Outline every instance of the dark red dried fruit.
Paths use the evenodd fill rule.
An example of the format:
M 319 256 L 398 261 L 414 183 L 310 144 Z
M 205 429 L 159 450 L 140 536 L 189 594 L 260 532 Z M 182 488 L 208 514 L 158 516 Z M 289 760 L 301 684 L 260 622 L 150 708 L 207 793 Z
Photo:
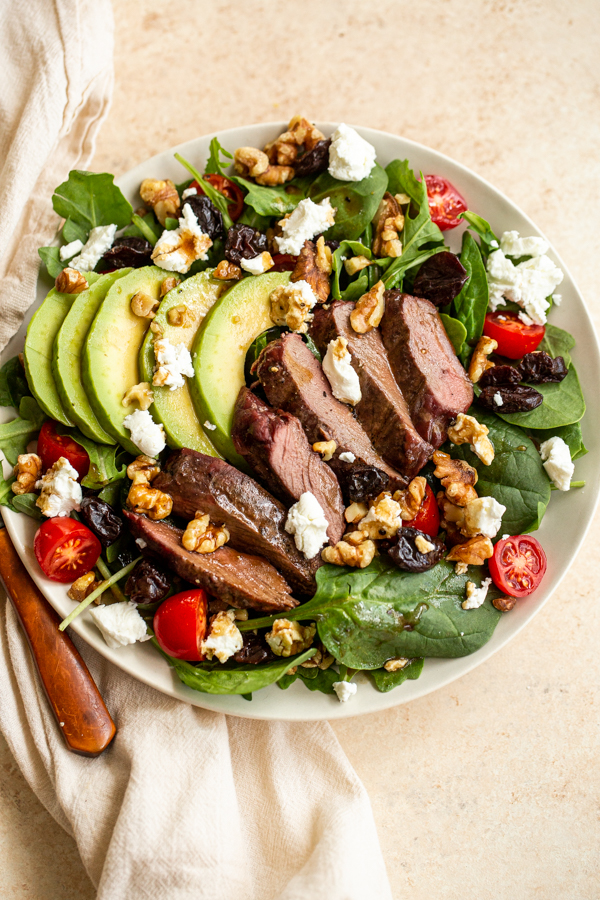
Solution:
M 543 403 L 543 395 L 533 388 L 520 385 L 494 386 L 485 388 L 477 399 L 477 403 L 485 409 L 498 413 L 512 413 L 533 410 Z M 502 403 L 498 405 L 493 398 L 499 393 Z
M 227 233 L 227 237 L 225 247 L 225 256 L 228 261 L 238 266 L 242 259 L 251 259 L 268 250 L 267 239 L 266 235 L 248 225 L 238 224 L 230 228 Z
M 317 142 L 313 148 L 305 153 L 295 161 L 294 165 L 296 176 L 305 176 L 320 173 L 326 170 L 329 164 L 329 148 L 331 144 L 331 138 Z
M 203 195 L 191 195 L 183 203 L 189 205 L 197 218 L 198 223 L 203 233 L 208 235 L 213 241 L 218 238 L 224 236 L 224 229 L 222 215 L 207 196 Z
M 411 572 L 424 572 L 436 565 L 442 557 L 446 549 L 444 543 L 440 539 L 432 537 L 411 527 L 402 527 L 398 534 L 398 539 L 394 545 L 387 550 L 388 555 L 400 569 Z M 416 541 L 419 536 L 433 545 L 433 549 L 425 553 L 418 549 Z
M 274 264 L 272 268 L 268 271 L 274 272 L 293 271 L 295 268 L 299 257 L 288 254 L 280 254 L 274 253 L 272 257 Z
M 340 485 L 344 499 L 347 504 L 365 501 L 375 497 L 387 488 L 389 481 L 388 475 L 375 467 L 364 464 L 354 463 L 345 463 L 334 457 L 331 463 Z
M 116 239 L 111 248 L 103 254 L 102 261 L 113 270 L 127 267 L 139 268 L 152 265 L 152 246 L 147 240 L 137 237 L 122 237 Z
M 496 365 L 485 371 L 481 376 L 478 383 L 482 389 L 488 387 L 501 385 L 518 384 L 523 380 L 520 370 L 514 366 L 506 365 Z
M 246 632 L 242 635 L 244 643 L 242 649 L 232 656 L 235 662 L 253 665 L 276 659 L 271 649 L 261 636 Z
M 97 537 L 105 549 L 118 539 L 122 532 L 123 522 L 108 503 L 95 496 L 85 496 L 81 503 L 80 514 L 84 522 Z
M 413 290 L 413 295 L 427 299 L 438 307 L 443 307 L 449 304 L 457 296 L 468 279 L 468 274 L 456 256 L 449 252 L 441 252 L 431 257 L 423 263 L 414 281 Z
M 133 569 L 126 583 L 124 591 L 131 601 L 137 604 L 152 604 L 164 599 L 170 590 L 170 580 L 168 576 L 161 568 L 147 560 L 141 560 Z
M 526 354 L 522 359 L 519 365 L 519 369 L 521 374 L 521 380 L 530 383 L 536 384 L 562 381 L 568 373 L 568 369 L 564 361 L 564 358 L 560 356 L 553 358 L 544 351 L 537 351 Z

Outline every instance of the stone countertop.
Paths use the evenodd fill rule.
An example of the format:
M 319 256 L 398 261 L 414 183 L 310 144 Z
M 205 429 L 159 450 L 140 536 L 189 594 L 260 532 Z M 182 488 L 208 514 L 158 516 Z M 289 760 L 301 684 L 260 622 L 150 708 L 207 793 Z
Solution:
M 594 259 L 600 183 L 600 7 L 595 0 L 442 0 L 384 0 L 366 5 L 362 0 L 278 0 L 241 3 L 182 0 L 175 6 L 162 0 L 130 0 L 116 4 L 116 82 L 113 107 L 101 133 L 92 169 L 118 174 L 167 147 L 205 133 L 251 122 L 286 120 L 300 111 L 314 119 L 358 123 L 396 133 L 437 149 L 478 172 L 517 202 L 538 224 L 564 258 L 599 324 L 600 302 Z M 595 546 L 599 516 L 572 569 L 552 599 L 523 633 L 481 667 L 433 695 L 384 713 L 334 724 L 335 732 L 370 794 L 394 893 L 396 898 L 460 900 L 597 899 L 600 895 L 598 856 L 598 693 L 600 622 L 596 582 L 600 568 Z M 0 747 L 0 845 L 4 862 L 0 899 L 89 900 L 95 896 L 71 839 L 55 824 L 26 785 L 4 742 Z

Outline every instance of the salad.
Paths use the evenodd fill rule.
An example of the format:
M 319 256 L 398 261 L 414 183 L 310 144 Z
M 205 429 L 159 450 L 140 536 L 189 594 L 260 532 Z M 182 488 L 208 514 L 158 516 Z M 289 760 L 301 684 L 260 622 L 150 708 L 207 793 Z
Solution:
M 298 115 L 264 147 L 224 147 L 214 138 L 206 162 L 181 158 L 182 183 L 156 176 L 142 181 L 135 211 L 108 173 L 72 171 L 51 200 L 63 221 L 59 246 L 39 248 L 40 257 L 54 285 L 30 322 L 23 352 L 0 369 L 0 405 L 14 407 L 18 416 L 0 427 L 0 447 L 14 474 L 0 481 L 0 504 L 40 521 L 32 549 L 45 576 L 63 584 L 74 604 L 61 629 L 79 615 L 89 615 L 111 649 L 150 640 L 185 684 L 201 692 L 245 696 L 275 682 L 283 690 L 296 681 L 346 702 L 356 693 L 355 673 L 364 670 L 380 692 L 419 677 L 426 658 L 468 656 L 489 641 L 499 620 L 538 588 L 546 570 L 545 550 L 531 533 L 539 527 L 554 490 L 574 489 L 574 461 L 586 453 L 580 425 L 586 407 L 571 355 L 573 336 L 548 322 L 563 274 L 547 255 L 547 241 L 510 231 L 498 235 L 446 178 L 412 171 L 409 160 L 395 159 L 383 168 L 372 145 L 343 123 L 329 136 Z M 445 243 L 446 232 L 463 225 L 462 250 L 454 254 Z

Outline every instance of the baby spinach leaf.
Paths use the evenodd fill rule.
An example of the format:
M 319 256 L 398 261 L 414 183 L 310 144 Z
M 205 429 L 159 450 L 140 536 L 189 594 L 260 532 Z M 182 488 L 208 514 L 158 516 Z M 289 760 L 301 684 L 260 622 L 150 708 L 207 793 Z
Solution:
M 477 244 L 469 233 L 464 232 L 460 260 L 470 277 L 458 295 L 454 299 L 452 304 L 453 314 L 464 326 L 466 331 L 465 342 L 476 341 L 481 337 L 489 300 L 489 294 L 486 270 Z
M 344 240 L 336 250 L 332 253 L 332 272 L 333 274 L 331 288 L 333 298 L 337 300 L 341 299 L 340 280 L 340 276 L 344 269 L 343 265 L 346 258 L 350 256 L 364 256 L 372 260 L 372 253 L 368 246 L 358 241 L 350 240 Z
M 216 174 L 225 175 L 225 169 L 230 165 L 230 160 L 233 160 L 233 155 L 222 146 L 216 137 L 211 140 L 209 156 L 205 168 L 205 174 Z M 221 160 L 221 156 L 225 157 L 224 161 Z
M 14 509 L 13 502 L 15 495 L 12 490 L 12 485 L 15 480 L 15 476 L 11 476 L 7 479 L 4 478 L 2 466 L 0 462 L 0 506 L 2 505 Z
M 65 221 L 62 234 L 67 242 L 78 238 L 84 242 L 93 226 L 116 224 L 119 229 L 126 226 L 130 223 L 133 210 L 131 204 L 127 201 L 118 187 L 114 183 L 114 175 L 106 173 L 95 173 L 87 171 L 73 170 L 69 173 L 68 180 L 57 187 L 52 199 L 54 209 Z
M 261 215 L 251 208 L 252 207 L 245 206 L 241 215 L 238 219 L 236 224 L 245 224 L 264 233 L 270 227 L 271 221 L 271 217 Z
M 384 169 L 376 164 L 367 177 L 359 182 L 346 182 L 337 180 L 326 171 L 319 175 L 309 188 L 308 195 L 316 204 L 329 196 L 332 207 L 336 207 L 335 224 L 325 232 L 327 240 L 354 240 L 358 239 L 374 216 L 386 190 L 388 179 Z
M 562 438 L 569 447 L 571 458 L 574 461 L 587 454 L 588 451 L 583 442 L 581 427 L 580 423 L 574 423 L 569 425 L 553 429 L 542 429 L 529 432 L 530 436 L 536 444 L 540 444 L 554 436 Z
M 369 283 L 368 270 L 363 270 L 357 279 L 353 281 L 351 281 L 347 288 L 341 292 L 341 299 L 347 301 L 356 301 L 369 290 Z
M 408 160 L 401 160 L 397 159 L 392 161 L 386 168 L 386 172 L 388 176 L 388 189 L 391 194 L 404 193 L 408 195 L 414 202 L 420 205 L 422 201 L 422 183 L 416 178 Z
M 12 508 L 16 511 L 38 520 L 42 520 L 44 517 L 40 509 L 36 504 L 38 496 L 36 493 L 26 493 L 28 494 L 16 495 L 13 494 L 12 504 Z
M 11 406 L 18 410 L 21 399 L 25 396 L 30 396 L 31 394 L 24 369 L 19 360 L 18 355 L 8 360 L 4 364 L 0 370 L 0 406 L 4 407 Z
M 0 425 L 0 447 L 10 465 L 16 465 L 18 455 L 26 452 L 27 444 L 36 437 L 46 416 L 33 397 L 23 396 L 19 404 L 19 416 L 7 423 Z
M 169 657 L 164 654 L 182 682 L 193 689 L 206 693 L 217 694 L 249 694 L 278 681 L 292 666 L 297 666 L 314 655 L 316 649 L 312 648 L 297 656 L 276 660 L 262 665 L 226 667 L 218 662 L 209 666 L 196 666 L 178 659 Z
M 377 689 L 381 692 L 387 692 L 400 685 L 407 680 L 415 680 L 419 678 L 422 672 L 424 662 L 423 658 L 412 659 L 404 668 L 391 672 L 386 671 L 383 667 L 369 671 L 369 675 L 373 680 Z
M 509 414 L 498 413 L 503 420 L 526 429 L 554 429 L 579 422 L 585 413 L 586 405 L 575 367 L 571 364 L 567 376 L 559 383 L 551 383 L 535 385 L 536 389 L 543 395 L 543 403 L 535 409 L 528 412 L 521 412 Z
M 60 261 L 59 251 L 59 247 L 42 247 L 38 248 L 38 253 L 47 270 L 49 275 L 54 279 L 59 275 L 68 264 L 68 261 Z
M 571 363 L 570 351 L 575 345 L 575 339 L 570 333 L 547 322 L 544 337 L 538 348 L 546 352 L 554 358 L 557 356 L 562 356 L 568 368 Z
M 462 322 L 457 319 L 443 313 L 439 313 L 445 330 L 454 348 L 456 354 L 460 355 L 467 336 L 467 330 Z
M 320 353 L 313 340 L 309 334 L 302 334 L 301 336 L 303 340 L 307 345 L 313 355 L 320 362 L 322 361 L 322 357 Z
M 292 212 L 301 200 L 305 199 L 309 184 L 308 179 L 297 179 L 287 185 L 270 187 L 262 186 L 238 176 L 232 176 L 232 180 L 247 192 L 244 200 L 246 205 L 250 207 L 262 217 L 274 217 L 281 218 L 286 214 Z
M 453 457 L 464 459 L 478 471 L 478 479 L 476 489 L 479 496 L 491 496 L 507 508 L 502 520 L 501 533 L 520 534 L 538 529 L 550 498 L 550 482 L 542 464 L 540 456 L 534 444 L 521 429 L 504 421 L 492 413 L 486 413 L 477 408 L 469 410 L 480 422 L 488 427 L 490 440 L 494 446 L 495 456 L 491 465 L 487 466 L 471 451 L 468 444 L 446 447 Z
M 317 667 L 307 668 L 300 666 L 295 673 L 286 674 L 279 680 L 278 685 L 281 689 L 286 689 L 296 680 L 301 680 L 309 690 L 316 691 L 327 694 L 334 694 L 333 683 L 341 680 L 341 676 L 331 667 L 323 671 Z
M 459 218 L 463 219 L 468 223 L 468 227 L 478 235 L 480 239 L 481 252 L 486 256 L 499 247 L 499 242 L 491 227 L 487 221 L 472 211 L 468 210 L 459 215 Z

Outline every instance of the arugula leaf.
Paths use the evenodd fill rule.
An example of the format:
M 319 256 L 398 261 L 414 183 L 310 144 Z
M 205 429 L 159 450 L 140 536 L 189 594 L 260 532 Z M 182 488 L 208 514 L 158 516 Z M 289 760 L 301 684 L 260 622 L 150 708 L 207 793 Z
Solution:
M 372 253 L 368 246 L 358 241 L 350 240 L 343 240 L 340 245 L 332 254 L 332 271 L 333 275 L 331 287 L 333 298 L 337 300 L 341 299 L 340 282 L 340 275 L 344 270 L 343 266 L 344 260 L 350 252 L 354 255 L 367 257 L 368 259 L 372 259 Z
M 540 444 L 554 436 L 562 438 L 568 446 L 572 461 L 579 459 L 588 453 L 588 451 L 583 442 L 581 427 L 580 423 L 574 423 L 569 425 L 553 429 L 543 429 L 531 431 L 529 436 L 536 444 Z
M 225 169 L 231 164 L 228 160 L 233 160 L 233 155 L 224 149 L 216 137 L 211 140 L 209 157 L 206 164 L 205 170 L 205 174 L 216 174 L 225 175 Z M 221 155 L 225 157 L 225 161 L 220 160 Z
M 481 252 L 486 256 L 499 247 L 499 241 L 488 222 L 480 216 L 469 210 L 459 214 L 459 219 L 463 219 L 468 223 L 468 227 L 476 233 L 480 238 Z
M 312 648 L 296 656 L 277 660 L 260 665 L 246 666 L 242 665 L 228 668 L 218 662 L 196 666 L 184 661 L 170 657 L 163 653 L 183 683 L 196 690 L 212 694 L 249 694 L 278 681 L 291 667 L 299 665 L 314 655 L 316 649 Z
M 222 214 L 225 230 L 228 230 L 234 224 L 228 212 L 228 207 L 231 201 L 218 191 L 186 160 L 178 153 L 174 153 L 175 159 L 184 166 L 198 183 L 202 185 L 202 189 L 209 198 L 213 204 Z
M 28 494 L 16 495 L 13 494 L 12 507 L 16 512 L 19 512 L 41 521 L 44 517 L 40 509 L 36 504 L 38 494 L 34 493 L 26 493 Z M 11 505 L 7 503 L 6 505 Z
M 356 301 L 365 293 L 369 290 L 370 286 L 369 272 L 372 267 L 366 270 L 363 270 L 357 279 L 351 282 L 345 290 L 341 292 L 341 299 L 347 301 Z
M 18 455 L 26 452 L 27 444 L 36 437 L 46 416 L 34 398 L 29 396 L 23 396 L 19 404 L 19 416 L 7 423 L 0 425 L 0 447 L 9 463 L 14 466 L 17 462 Z
M 235 224 L 245 224 L 255 229 L 264 233 L 271 224 L 271 217 L 261 215 L 249 206 L 244 206 L 243 212 Z
M 384 169 L 377 163 L 367 177 L 359 182 L 345 182 L 335 179 L 326 171 L 319 175 L 309 188 L 308 195 L 313 202 L 318 203 L 329 196 L 332 207 L 336 207 L 335 223 L 325 234 L 327 239 L 336 240 L 357 240 L 374 216 L 387 188 L 388 178 Z
M 123 232 L 124 236 L 140 237 L 145 239 L 154 246 L 157 242 L 162 232 L 160 225 L 152 212 L 148 212 L 145 216 L 141 217 L 135 213 L 132 216 L 132 224 Z
M 13 501 L 16 496 L 13 492 L 11 487 L 16 478 L 13 475 L 9 476 L 8 480 L 4 478 L 2 465 L 0 461 L 0 506 L 6 506 L 14 510 Z
M 127 201 L 118 187 L 114 183 L 114 175 L 106 173 L 96 173 L 78 170 L 72 170 L 69 174 L 68 180 L 57 187 L 52 198 L 53 207 L 57 214 L 66 220 L 63 229 L 63 237 L 68 242 L 78 238 L 85 242 L 90 231 L 94 227 L 102 225 L 116 224 L 119 229 L 129 225 L 133 211 L 131 204 Z
M 0 370 L 0 406 L 4 407 L 11 406 L 18 410 L 21 399 L 25 396 L 31 396 L 31 392 L 26 377 L 24 369 L 18 357 L 17 355 L 8 360 L 4 364 Z
M 88 473 L 81 481 L 82 486 L 95 490 L 106 487 L 114 482 L 118 482 L 126 476 L 127 463 L 124 459 L 121 467 L 117 463 L 117 454 L 121 455 L 121 449 L 114 445 L 100 444 L 86 437 L 77 429 L 69 429 L 57 423 L 57 431 L 61 434 L 67 434 L 85 449 L 90 459 L 90 467 Z
M 279 218 L 293 211 L 301 200 L 306 199 L 310 178 L 296 179 L 283 186 L 266 187 L 247 180 L 239 176 L 232 176 L 232 180 L 247 192 L 243 202 L 250 207 L 260 216 L 270 218 L 275 217 Z
M 489 291 L 486 270 L 478 246 L 470 233 L 464 232 L 460 260 L 470 277 L 458 295 L 454 299 L 452 305 L 453 314 L 464 326 L 466 331 L 465 342 L 477 341 L 482 336 L 485 317 L 489 301 Z
M 388 189 L 391 194 L 405 193 L 419 206 L 422 201 L 422 183 L 416 178 L 408 160 L 401 160 L 397 159 L 392 161 L 386 168 L 386 172 L 388 176 Z
M 535 409 L 527 412 L 520 412 L 509 414 L 497 413 L 503 420 L 526 429 L 554 429 L 579 422 L 585 414 L 586 405 L 575 367 L 571 364 L 567 376 L 559 383 L 552 383 L 535 385 L 536 389 L 543 395 L 543 403 Z
M 122 482 L 119 480 L 110 483 L 99 492 L 98 496 L 103 500 L 118 510 L 120 506 L 120 498 Z
M 467 335 L 467 331 L 463 323 L 457 319 L 443 313 L 439 313 L 445 330 L 453 346 L 457 356 L 461 354 Z
M 382 668 L 369 671 L 369 675 L 373 680 L 377 689 L 381 692 L 387 692 L 400 685 L 407 680 L 415 680 L 419 678 L 422 672 L 424 662 L 424 658 L 417 658 L 411 660 L 404 668 L 391 672 L 389 672 Z
M 59 275 L 68 264 L 68 261 L 61 261 L 59 254 L 59 247 L 50 246 L 52 247 L 42 247 L 38 248 L 38 253 L 47 270 L 49 275 L 54 279 Z
M 310 691 L 317 691 L 327 694 L 334 694 L 333 683 L 341 680 L 341 676 L 331 667 L 325 670 L 314 667 L 307 668 L 299 666 L 296 673 L 284 675 L 278 682 L 278 686 L 285 691 L 294 681 L 300 679 Z

